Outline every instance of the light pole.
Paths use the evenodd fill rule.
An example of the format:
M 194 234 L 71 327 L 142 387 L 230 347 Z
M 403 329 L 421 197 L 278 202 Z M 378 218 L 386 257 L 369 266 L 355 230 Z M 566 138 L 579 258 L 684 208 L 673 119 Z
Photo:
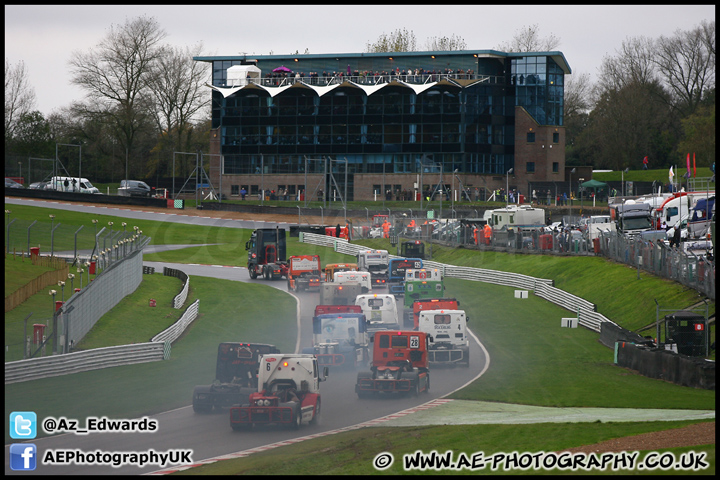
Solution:
M 629 167 L 628 167 L 621 172 L 621 180 L 622 184 L 621 187 L 621 191 L 623 198 L 625 195 L 625 191 L 624 174 L 627 173 L 628 173 L 629 169 Z
M 49 293 L 49 295 L 51 295 L 53 299 L 53 304 L 52 302 L 53 310 L 53 315 L 55 311 L 55 302 L 56 290 L 50 290 Z
M 514 168 L 510 168 L 506 173 L 506 190 L 505 194 L 506 198 L 506 209 L 510 208 L 509 207 L 509 174 L 513 173 Z

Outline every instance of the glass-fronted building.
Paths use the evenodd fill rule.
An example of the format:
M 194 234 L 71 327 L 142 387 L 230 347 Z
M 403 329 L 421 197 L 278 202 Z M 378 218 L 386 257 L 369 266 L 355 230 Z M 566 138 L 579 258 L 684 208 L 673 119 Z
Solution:
M 561 52 L 506 53 L 490 50 L 337 54 L 194 57 L 195 61 L 212 62 L 212 152 L 221 164 L 223 194 L 234 196 L 244 187 L 251 195 L 261 188 L 297 193 L 300 189 L 333 191 L 332 173 L 341 175 L 347 186 L 347 199 L 368 199 L 387 191 L 417 192 L 435 188 L 438 182 L 450 184 L 451 176 L 461 176 L 464 188 L 496 189 L 499 179 L 504 188 L 507 171 L 513 167 L 513 183 L 522 190 L 528 181 L 561 181 L 564 173 L 563 78 L 571 71 Z M 318 188 L 314 188 L 317 174 L 322 177 Z

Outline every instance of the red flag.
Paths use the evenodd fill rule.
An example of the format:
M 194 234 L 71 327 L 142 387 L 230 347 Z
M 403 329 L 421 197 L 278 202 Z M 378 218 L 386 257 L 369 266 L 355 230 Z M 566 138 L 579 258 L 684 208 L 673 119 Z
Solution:
M 688 152 L 686 161 L 687 171 L 687 176 L 689 179 L 690 173 L 690 155 Z
M 696 169 L 695 156 L 695 152 L 693 152 L 693 178 L 697 177 L 696 176 Z

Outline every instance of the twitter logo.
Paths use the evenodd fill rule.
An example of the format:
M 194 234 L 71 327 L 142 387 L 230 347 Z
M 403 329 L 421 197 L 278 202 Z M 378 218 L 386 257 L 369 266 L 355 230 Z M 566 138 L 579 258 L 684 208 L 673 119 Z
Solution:
M 9 429 L 11 438 L 16 439 L 35 439 L 37 432 L 37 418 L 35 412 L 12 412 L 10 415 Z

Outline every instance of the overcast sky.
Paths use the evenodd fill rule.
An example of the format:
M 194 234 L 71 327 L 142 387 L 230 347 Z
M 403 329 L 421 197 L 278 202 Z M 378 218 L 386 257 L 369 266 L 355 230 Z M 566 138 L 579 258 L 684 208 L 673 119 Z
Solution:
M 28 70 L 30 83 L 36 92 L 37 108 L 46 116 L 55 110 L 83 98 L 83 92 L 70 83 L 69 61 L 73 51 L 87 52 L 89 48 L 96 47 L 107 34 L 112 24 L 123 24 L 126 20 L 145 15 L 154 17 L 167 33 L 166 42 L 178 46 L 190 46 L 202 41 L 207 55 L 267 54 L 318 53 L 359 53 L 364 51 L 367 43 L 403 28 L 415 34 L 418 49 L 423 49 L 428 38 L 458 36 L 466 42 L 468 51 L 492 49 L 508 41 L 523 27 L 537 24 L 542 38 L 552 34 L 561 41 L 559 46 L 574 73 L 590 73 L 594 78 L 604 56 L 614 55 L 625 38 L 639 36 L 653 38 L 696 27 L 702 21 L 715 19 L 715 5 L 565 6 L 541 5 L 504 6 L 432 5 L 335 5 L 328 6 L 301 5 L 197 6 L 109 6 L 5 5 L 5 57 L 13 66 L 22 60 Z

